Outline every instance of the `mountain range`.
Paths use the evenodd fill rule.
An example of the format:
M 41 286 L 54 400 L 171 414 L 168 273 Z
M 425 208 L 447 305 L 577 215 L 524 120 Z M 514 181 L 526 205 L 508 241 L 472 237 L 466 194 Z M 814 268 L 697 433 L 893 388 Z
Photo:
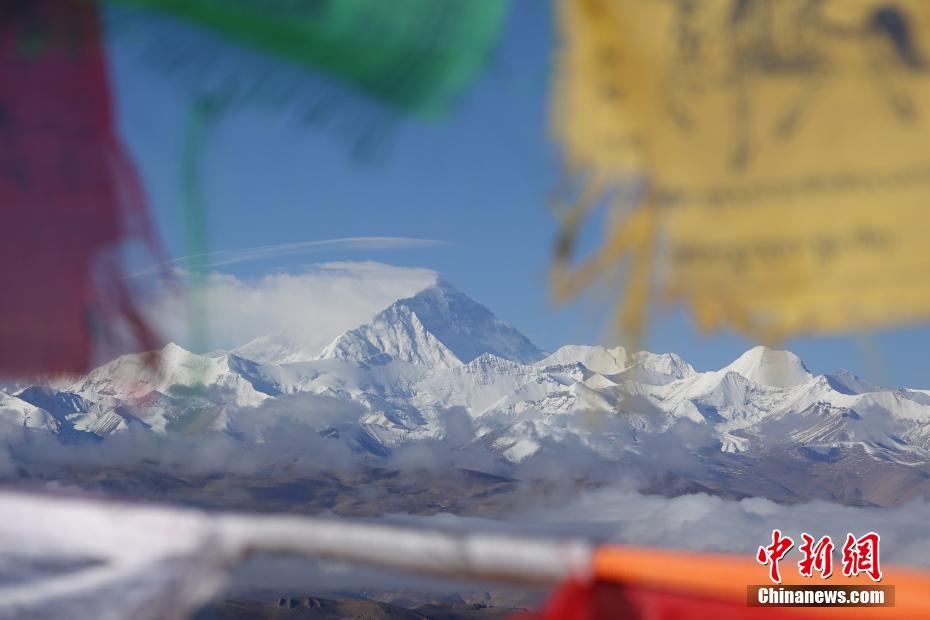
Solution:
M 761 495 L 785 502 L 821 498 L 852 504 L 892 505 L 930 493 L 930 391 L 911 389 L 888 389 L 867 383 L 848 372 L 815 376 L 794 353 L 754 347 L 724 368 L 700 373 L 674 353 L 629 352 L 620 347 L 568 345 L 546 354 L 521 333 L 445 281 L 439 280 L 410 298 L 397 300 L 364 324 L 347 331 L 320 351 L 306 351 L 281 332 L 259 338 L 234 350 L 197 354 L 170 343 L 156 357 L 139 354 L 121 356 L 82 377 L 43 382 L 0 393 L 0 419 L 11 432 L 2 434 L 14 461 L 21 446 L 42 437 L 62 446 L 93 445 L 102 450 L 120 435 L 197 438 L 220 435 L 245 446 L 285 444 L 310 428 L 305 444 L 307 452 L 336 444 L 361 462 L 392 468 L 399 459 L 428 468 L 438 462 L 515 478 L 543 478 L 558 470 L 574 480 L 634 476 L 649 490 L 667 493 L 698 491 L 738 497 Z

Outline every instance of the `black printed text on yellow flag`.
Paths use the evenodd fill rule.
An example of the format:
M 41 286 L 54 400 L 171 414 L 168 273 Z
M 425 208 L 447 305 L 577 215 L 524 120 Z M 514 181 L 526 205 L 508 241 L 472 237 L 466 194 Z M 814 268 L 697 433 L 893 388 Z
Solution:
M 645 179 L 649 188 L 643 208 L 655 209 L 654 240 L 624 246 L 629 253 L 647 252 L 653 281 L 663 299 L 688 304 L 702 328 L 730 326 L 761 340 L 776 340 L 799 332 L 832 332 L 885 326 L 930 319 L 930 150 L 930 3 L 919 0 L 571 0 L 557 3 L 561 38 L 554 95 L 554 131 L 563 146 L 567 170 L 588 184 L 588 193 L 603 194 L 633 178 Z M 635 214 L 618 218 L 605 233 L 606 246 L 577 272 L 588 275 L 621 258 L 608 240 L 619 238 Z M 556 272 L 564 292 L 572 276 L 561 262 Z M 576 219 L 588 212 L 581 206 L 570 212 Z

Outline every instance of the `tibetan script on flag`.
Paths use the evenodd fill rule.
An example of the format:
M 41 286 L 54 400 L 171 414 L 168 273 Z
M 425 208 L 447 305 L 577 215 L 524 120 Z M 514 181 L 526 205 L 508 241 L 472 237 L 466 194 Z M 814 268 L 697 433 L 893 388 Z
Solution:
M 563 214 L 565 229 L 556 260 L 556 290 L 565 296 L 622 259 L 632 259 L 625 322 L 636 328 L 648 294 L 689 305 L 699 325 L 706 329 L 728 326 L 767 342 L 802 332 L 830 332 L 881 327 L 930 318 L 930 290 L 924 283 L 930 275 L 930 4 L 919 0 L 575 0 L 558 4 L 561 38 L 554 98 L 554 130 L 563 147 L 567 170 L 584 186 L 574 206 Z M 633 180 L 645 185 L 641 201 L 612 219 L 602 246 L 579 267 L 569 267 L 575 233 L 595 202 Z

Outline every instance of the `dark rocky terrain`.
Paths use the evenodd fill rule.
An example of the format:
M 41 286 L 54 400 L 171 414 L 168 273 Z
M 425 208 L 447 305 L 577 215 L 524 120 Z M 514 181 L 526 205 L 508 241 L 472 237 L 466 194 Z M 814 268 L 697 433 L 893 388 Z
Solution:
M 314 597 L 291 598 L 287 597 L 269 602 L 242 600 L 227 600 L 216 603 L 202 610 L 193 620 L 302 620 L 306 619 L 393 620 L 497 620 L 506 618 L 520 610 L 487 606 L 480 603 L 452 603 L 438 601 L 407 607 L 371 600 L 345 599 L 339 600 Z

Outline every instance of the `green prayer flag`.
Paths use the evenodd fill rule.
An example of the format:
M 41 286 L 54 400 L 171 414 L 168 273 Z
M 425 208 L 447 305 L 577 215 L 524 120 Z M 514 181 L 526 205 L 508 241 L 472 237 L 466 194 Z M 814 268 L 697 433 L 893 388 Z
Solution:
M 329 73 L 389 104 L 423 116 L 441 115 L 481 70 L 500 31 L 509 0 L 97 0 L 104 3 L 151 9 L 209 27 L 239 43 L 263 50 Z

